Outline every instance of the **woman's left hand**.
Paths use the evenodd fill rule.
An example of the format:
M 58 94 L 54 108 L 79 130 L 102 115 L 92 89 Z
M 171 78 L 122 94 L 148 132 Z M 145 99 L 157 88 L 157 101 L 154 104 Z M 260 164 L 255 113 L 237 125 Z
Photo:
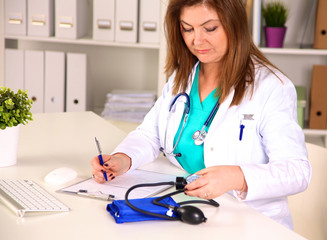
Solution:
M 196 174 L 201 176 L 200 178 L 190 183 L 185 186 L 185 192 L 188 196 L 192 196 L 207 199 L 212 199 L 218 197 L 231 190 L 247 191 L 247 185 L 244 176 L 243 172 L 239 166 L 214 166 L 206 168 L 195 173 Z

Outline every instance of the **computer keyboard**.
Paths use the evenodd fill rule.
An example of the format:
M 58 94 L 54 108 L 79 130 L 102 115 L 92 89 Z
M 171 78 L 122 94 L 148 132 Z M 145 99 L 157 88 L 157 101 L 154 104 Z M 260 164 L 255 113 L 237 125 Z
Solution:
M 0 179 L 0 200 L 20 217 L 23 217 L 26 213 L 49 212 L 65 212 L 71 210 L 67 206 L 53 196 L 33 181 L 29 180 L 6 180 Z

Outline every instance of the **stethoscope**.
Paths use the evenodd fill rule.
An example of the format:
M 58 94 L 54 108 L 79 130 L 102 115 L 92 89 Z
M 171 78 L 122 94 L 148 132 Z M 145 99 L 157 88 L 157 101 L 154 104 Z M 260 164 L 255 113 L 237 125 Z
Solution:
M 171 115 L 171 111 L 177 100 L 181 97 L 185 97 L 186 99 L 186 107 L 184 110 L 184 115 L 183 124 L 180 133 L 174 146 L 171 152 L 167 152 L 166 149 L 167 130 L 169 125 L 167 121 L 167 126 L 165 132 L 164 147 L 161 147 L 160 150 L 161 151 L 167 155 L 173 156 L 176 157 L 181 157 L 181 153 L 177 153 L 175 154 L 173 153 L 176 148 L 179 141 L 185 125 L 190 109 L 190 99 L 188 94 L 186 93 L 179 93 L 173 100 L 169 108 L 169 112 L 168 121 L 169 121 Z M 219 107 L 219 102 L 218 100 L 211 112 L 204 124 L 201 130 L 198 130 L 193 133 L 192 138 L 194 141 L 195 145 L 201 145 L 203 144 L 207 134 L 206 128 L 214 118 L 215 114 Z
M 200 145 L 204 143 L 205 138 L 207 134 L 207 131 L 205 129 L 209 124 L 212 120 L 215 115 L 215 114 L 219 107 L 219 102 L 218 100 L 211 112 L 204 124 L 201 130 L 198 130 L 193 133 L 192 138 L 194 141 L 195 145 Z

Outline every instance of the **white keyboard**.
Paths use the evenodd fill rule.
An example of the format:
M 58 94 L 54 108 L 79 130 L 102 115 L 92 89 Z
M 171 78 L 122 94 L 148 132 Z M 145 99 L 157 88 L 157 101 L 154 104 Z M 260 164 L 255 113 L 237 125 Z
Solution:
M 65 212 L 70 210 L 68 207 L 34 182 L 29 180 L 6 180 L 0 179 L 0 200 L 20 217 L 24 217 L 25 213 L 48 212 Z

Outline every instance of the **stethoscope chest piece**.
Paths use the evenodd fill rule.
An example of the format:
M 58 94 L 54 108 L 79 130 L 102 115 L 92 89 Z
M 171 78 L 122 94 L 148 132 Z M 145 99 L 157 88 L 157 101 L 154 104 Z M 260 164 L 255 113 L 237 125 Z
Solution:
M 197 145 L 198 146 L 203 144 L 206 136 L 207 134 L 208 133 L 204 130 L 198 130 L 194 132 L 192 138 L 194 141 L 195 145 Z
M 205 122 L 201 130 L 198 130 L 193 133 L 192 138 L 194 141 L 195 145 L 199 145 L 198 146 L 203 144 L 206 137 L 207 133 L 205 129 L 210 123 L 213 119 L 219 107 L 219 102 L 218 100 L 211 112 L 209 116 Z

